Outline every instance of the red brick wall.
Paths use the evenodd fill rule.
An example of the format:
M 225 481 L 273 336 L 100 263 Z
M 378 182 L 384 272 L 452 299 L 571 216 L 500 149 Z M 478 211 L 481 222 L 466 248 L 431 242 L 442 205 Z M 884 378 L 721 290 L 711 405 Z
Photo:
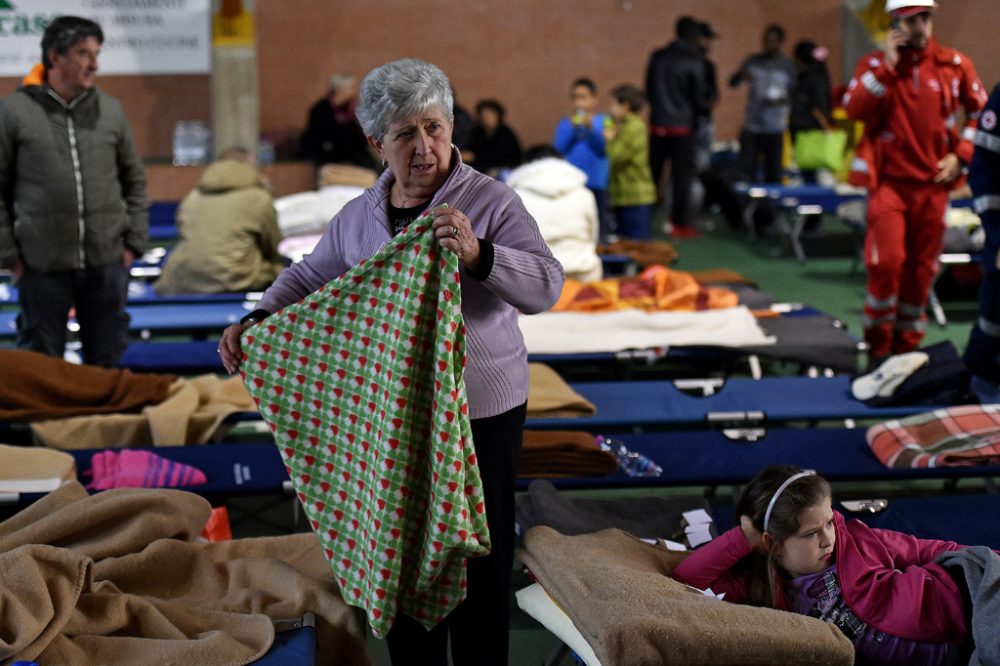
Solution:
M 604 93 L 620 82 L 642 83 L 648 53 L 670 40 L 676 16 L 685 12 L 711 21 L 721 36 L 713 53 L 722 86 L 722 99 L 716 113 L 719 138 L 733 138 L 738 131 L 744 98 L 743 89 L 728 90 L 723 81 L 746 54 L 757 49 L 762 28 L 771 21 L 785 25 L 788 51 L 802 37 L 828 45 L 833 80 L 841 80 L 841 0 L 577 0 L 573 3 L 545 0 L 347 0 L 256 0 L 262 131 L 296 131 L 304 124 L 308 106 L 323 94 L 330 72 L 340 69 L 362 75 L 389 59 L 410 56 L 427 59 L 441 66 L 451 78 L 462 103 L 469 109 L 482 97 L 497 97 L 507 106 L 509 119 L 526 145 L 549 140 L 558 117 L 567 110 L 568 85 L 576 76 L 589 75 Z M 207 76 L 107 77 L 100 79 L 101 87 L 124 102 L 142 155 L 167 158 L 174 122 L 183 118 L 210 120 L 209 80 Z M 977 0 L 947 0 L 935 21 L 941 41 L 971 55 L 988 89 L 1000 79 L 1000 59 L 988 26 L 1000 25 L 1000 2 Z M 0 96 L 15 88 L 17 79 L 0 77 Z

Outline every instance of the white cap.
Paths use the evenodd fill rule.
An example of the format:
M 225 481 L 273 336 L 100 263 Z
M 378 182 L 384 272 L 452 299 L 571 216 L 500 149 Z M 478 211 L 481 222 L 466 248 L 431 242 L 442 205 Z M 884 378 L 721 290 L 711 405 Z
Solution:
M 885 9 L 887 13 L 902 16 L 907 16 L 918 13 L 931 11 L 937 7 L 937 3 L 932 0 L 887 0 Z

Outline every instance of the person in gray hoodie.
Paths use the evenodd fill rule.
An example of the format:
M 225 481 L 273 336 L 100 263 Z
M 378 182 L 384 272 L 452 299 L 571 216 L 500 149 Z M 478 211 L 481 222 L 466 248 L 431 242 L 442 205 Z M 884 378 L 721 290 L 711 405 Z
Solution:
M 75 306 L 85 363 L 104 366 L 116 365 L 125 347 L 129 320 L 125 308 L 129 269 L 133 259 L 144 251 L 148 236 L 148 208 L 143 167 L 137 155 L 125 115 L 119 102 L 94 87 L 103 34 L 99 25 L 87 19 L 63 15 L 48 25 L 42 39 L 42 59 L 18 90 L 0 102 L 0 267 L 10 270 L 19 289 L 18 346 L 62 358 L 65 349 L 68 312 Z

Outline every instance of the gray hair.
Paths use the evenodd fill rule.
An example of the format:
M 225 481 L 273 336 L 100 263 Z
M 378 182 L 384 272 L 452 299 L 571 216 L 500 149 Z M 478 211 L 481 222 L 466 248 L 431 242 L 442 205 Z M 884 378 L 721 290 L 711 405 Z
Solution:
M 353 85 L 355 78 L 353 74 L 342 72 L 336 72 L 331 75 L 329 82 L 329 92 L 335 92 L 347 86 Z
M 433 106 L 437 106 L 448 120 L 453 123 L 453 109 L 454 97 L 448 78 L 441 69 L 430 63 L 414 59 L 401 59 L 384 64 L 368 73 L 361 85 L 356 115 L 366 136 L 381 140 L 391 123 L 425 112 Z

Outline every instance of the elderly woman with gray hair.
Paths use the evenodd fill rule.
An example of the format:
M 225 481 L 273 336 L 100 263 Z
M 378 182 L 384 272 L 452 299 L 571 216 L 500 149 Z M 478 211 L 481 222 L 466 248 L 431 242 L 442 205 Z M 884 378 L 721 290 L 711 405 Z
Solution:
M 284 271 L 262 297 L 257 310 L 224 331 L 219 351 L 229 373 L 236 370 L 241 357 L 240 336 L 251 323 L 299 300 L 372 255 L 426 210 L 434 212 L 432 231 L 440 246 L 458 256 L 461 266 L 462 311 L 466 327 L 467 358 L 465 376 L 475 450 L 483 482 L 492 549 L 490 556 L 468 560 L 467 599 L 441 624 L 428 632 L 413 618 L 400 614 L 387 638 L 393 663 L 446 664 L 449 632 L 454 664 L 508 664 L 509 594 L 514 552 L 514 487 L 516 462 L 522 438 L 528 388 L 527 354 L 517 323 L 518 312 L 535 313 L 548 309 L 557 301 L 565 277 L 561 266 L 548 249 L 534 221 L 511 188 L 463 164 L 458 150 L 451 144 L 453 95 L 448 79 L 437 66 L 409 58 L 388 63 L 369 72 L 362 84 L 357 114 L 371 147 L 387 167 L 373 187 L 346 205 L 330 223 L 314 252 Z

